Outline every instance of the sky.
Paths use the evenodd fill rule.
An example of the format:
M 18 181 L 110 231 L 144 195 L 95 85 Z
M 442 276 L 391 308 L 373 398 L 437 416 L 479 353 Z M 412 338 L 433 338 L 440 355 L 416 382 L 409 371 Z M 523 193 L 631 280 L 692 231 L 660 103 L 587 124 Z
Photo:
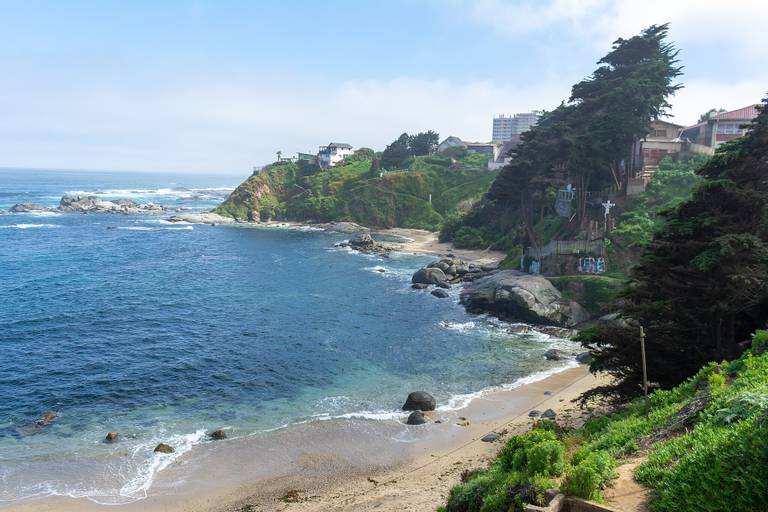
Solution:
M 671 99 L 673 122 L 690 125 L 708 108 L 736 109 L 757 102 L 768 93 L 768 0 L 477 0 L 175 1 L 13 1 L 0 0 L 0 167 L 154 171 L 217 174 L 247 174 L 253 166 L 272 162 L 278 150 L 286 154 L 317 151 L 318 146 L 334 141 L 381 150 L 401 133 L 431 130 L 469 140 L 489 141 L 493 115 L 553 108 L 568 98 L 571 85 L 589 75 L 617 37 L 631 37 L 650 24 L 670 23 L 670 38 L 680 50 L 684 87 Z

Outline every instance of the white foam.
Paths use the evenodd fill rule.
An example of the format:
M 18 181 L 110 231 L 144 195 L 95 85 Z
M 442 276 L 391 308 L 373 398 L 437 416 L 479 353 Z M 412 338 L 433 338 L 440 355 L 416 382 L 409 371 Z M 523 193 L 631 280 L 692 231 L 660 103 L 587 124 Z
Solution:
M 186 226 L 176 227 L 159 227 L 137 226 L 120 226 L 116 229 L 124 230 L 133 231 L 177 231 L 181 230 L 186 231 L 194 230 L 194 228 L 191 224 Z
M 39 224 L 23 223 L 19 223 L 21 224 L 1 225 L 0 224 L 0 228 L 8 228 L 23 229 L 46 228 L 57 228 L 62 226 L 55 224 Z
M 57 217 L 62 215 L 61 213 L 52 211 L 32 211 L 28 212 L 24 212 L 20 214 L 23 215 L 27 215 L 37 217 Z

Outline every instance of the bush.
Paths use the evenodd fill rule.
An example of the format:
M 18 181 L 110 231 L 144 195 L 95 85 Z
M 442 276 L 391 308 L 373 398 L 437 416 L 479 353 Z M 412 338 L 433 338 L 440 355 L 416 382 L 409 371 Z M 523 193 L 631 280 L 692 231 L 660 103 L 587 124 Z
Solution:
M 755 355 L 760 355 L 768 352 L 768 330 L 758 330 L 753 334 L 752 339 L 752 353 Z
M 527 449 L 526 454 L 528 465 L 528 470 L 530 474 L 538 474 L 548 476 L 558 476 L 563 473 L 565 468 L 563 444 L 559 441 L 553 440 L 549 440 L 535 444 Z
M 567 473 L 562 485 L 561 489 L 567 494 L 591 500 L 598 501 L 602 499 L 601 488 L 606 481 L 616 476 L 614 469 L 615 467 L 615 462 L 611 455 L 605 451 L 597 451 L 591 453 L 579 464 L 570 468 Z

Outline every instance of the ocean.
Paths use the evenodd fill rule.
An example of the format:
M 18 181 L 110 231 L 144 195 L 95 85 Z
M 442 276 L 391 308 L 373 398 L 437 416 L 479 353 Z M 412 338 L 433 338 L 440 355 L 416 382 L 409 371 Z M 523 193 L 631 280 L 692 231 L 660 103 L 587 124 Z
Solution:
M 103 504 L 129 503 L 146 497 L 158 475 L 172 463 L 193 455 L 212 429 L 223 428 L 231 439 L 277 434 L 293 426 L 337 418 L 357 418 L 400 425 L 405 415 L 399 410 L 408 392 L 422 389 L 436 396 L 440 410 L 457 409 L 485 390 L 519 384 L 574 364 L 544 360 L 543 353 L 552 347 L 573 350 L 573 344 L 535 331 L 516 335 L 515 327 L 484 316 L 469 315 L 459 304 L 457 287 L 446 300 L 410 288 L 410 274 L 435 258 L 398 253 L 386 258 L 355 253 L 333 246 L 348 235 L 294 227 L 215 226 L 168 223 L 163 217 L 98 214 L 0 213 L 0 503 L 53 495 L 84 497 Z M 27 201 L 55 207 L 64 193 L 80 193 L 158 203 L 193 211 L 206 211 L 222 201 L 243 177 L 0 169 L 0 210 Z M 57 421 L 28 435 L 18 435 L 49 410 L 59 413 Z M 161 441 L 177 448 L 173 455 L 155 455 L 152 450 Z M 118 444 L 102 442 L 108 431 L 120 432 Z

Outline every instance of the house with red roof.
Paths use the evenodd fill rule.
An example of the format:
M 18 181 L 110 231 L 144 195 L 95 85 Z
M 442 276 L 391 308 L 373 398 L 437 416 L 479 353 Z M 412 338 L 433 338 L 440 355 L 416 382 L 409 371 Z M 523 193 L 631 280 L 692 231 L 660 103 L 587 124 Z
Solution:
M 743 136 L 746 132 L 744 125 L 749 124 L 758 114 L 757 103 L 737 110 L 711 114 L 709 119 L 683 129 L 680 134 L 680 138 L 691 143 L 714 148 L 721 144 Z

